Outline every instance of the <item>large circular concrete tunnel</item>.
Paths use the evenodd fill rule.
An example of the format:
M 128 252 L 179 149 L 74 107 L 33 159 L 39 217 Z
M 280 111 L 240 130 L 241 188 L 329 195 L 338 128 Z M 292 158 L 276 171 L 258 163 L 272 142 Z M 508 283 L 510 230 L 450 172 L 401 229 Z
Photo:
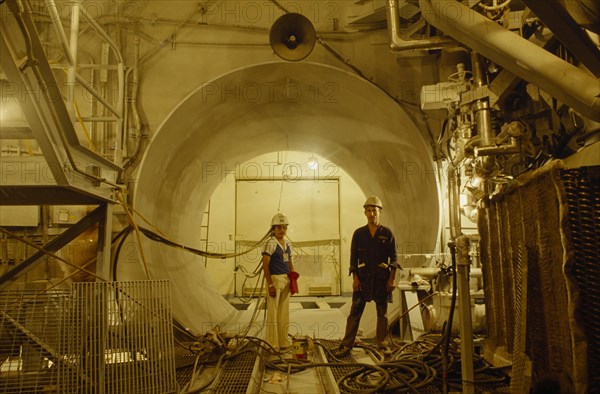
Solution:
M 438 232 L 439 199 L 430 151 L 413 122 L 402 108 L 377 87 L 340 69 L 312 63 L 275 62 L 247 67 L 233 71 L 199 87 L 176 107 L 155 133 L 142 161 L 134 197 L 134 208 L 173 240 L 190 246 L 199 247 L 198 229 L 204 208 L 224 175 L 221 169 L 226 170 L 262 154 L 281 150 L 285 146 L 289 150 L 313 152 L 338 165 L 353 178 L 366 195 L 377 194 L 386 202 L 386 224 L 394 230 L 401 247 L 406 244 L 421 245 L 433 250 Z M 192 331 L 200 333 L 230 319 L 237 312 L 214 288 L 198 256 L 143 239 L 143 250 L 152 279 L 169 279 L 172 284 L 172 305 L 174 316 Z M 126 262 L 119 265 L 119 280 L 145 279 L 139 266 Z

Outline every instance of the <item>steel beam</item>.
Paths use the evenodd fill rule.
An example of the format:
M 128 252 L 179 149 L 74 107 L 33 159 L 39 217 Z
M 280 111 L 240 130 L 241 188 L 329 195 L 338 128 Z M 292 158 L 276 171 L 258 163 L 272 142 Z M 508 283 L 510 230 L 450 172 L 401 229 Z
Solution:
M 597 46 L 593 43 L 589 36 L 577 23 L 565 8 L 556 0 L 547 0 L 543 1 L 535 0 L 523 0 L 523 2 L 541 21 L 544 25 L 550 29 L 557 38 L 573 55 L 578 60 L 592 72 L 596 77 L 600 77 L 600 51 Z
M 47 257 L 46 251 L 54 253 L 72 241 L 93 225 L 107 219 L 106 217 L 107 207 L 105 203 L 95 209 L 72 226 L 43 246 L 44 251 L 39 251 L 8 271 L 0 277 L 0 290 L 4 289 L 16 280 L 34 268 L 40 263 L 44 261 Z

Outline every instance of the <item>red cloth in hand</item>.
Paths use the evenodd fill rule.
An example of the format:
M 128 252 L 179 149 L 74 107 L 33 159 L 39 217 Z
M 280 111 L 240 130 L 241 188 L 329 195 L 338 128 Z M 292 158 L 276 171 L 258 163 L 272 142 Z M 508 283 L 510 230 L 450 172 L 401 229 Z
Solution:
M 293 271 L 288 273 L 288 277 L 290 281 L 290 293 L 293 295 L 299 292 L 298 287 L 297 279 L 299 278 L 299 274 L 297 272 Z

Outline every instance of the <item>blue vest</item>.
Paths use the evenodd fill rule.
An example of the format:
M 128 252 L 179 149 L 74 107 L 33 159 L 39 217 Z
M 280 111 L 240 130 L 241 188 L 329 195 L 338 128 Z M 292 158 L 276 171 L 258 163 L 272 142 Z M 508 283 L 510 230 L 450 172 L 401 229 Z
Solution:
M 289 263 L 291 256 L 291 248 L 289 244 L 285 241 L 285 251 L 274 237 L 270 237 L 264 245 L 262 255 L 270 256 L 269 267 L 270 273 L 273 275 L 283 274 L 287 274 L 290 272 Z

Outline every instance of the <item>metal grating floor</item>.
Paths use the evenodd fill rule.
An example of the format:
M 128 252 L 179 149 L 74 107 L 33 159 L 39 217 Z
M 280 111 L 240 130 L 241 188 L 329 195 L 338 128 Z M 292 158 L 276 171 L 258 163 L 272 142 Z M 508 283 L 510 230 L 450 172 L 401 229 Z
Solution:
M 221 372 L 211 387 L 210 391 L 215 393 L 224 394 L 245 394 L 253 379 L 258 379 L 256 383 L 259 387 L 261 377 L 253 377 L 253 374 L 257 358 L 257 355 L 251 351 L 246 351 L 224 362 Z M 258 347 L 251 342 L 247 348 L 253 349 L 258 351 Z
M 179 387 L 182 388 L 184 387 L 191 381 L 193 373 L 193 369 L 197 355 L 193 354 L 188 351 L 184 354 L 178 354 L 175 356 L 176 372 L 176 379 Z
M 339 362 L 353 363 L 357 362 L 352 353 L 347 356 L 338 358 L 337 360 L 329 355 L 327 355 L 327 359 L 329 363 L 334 363 L 330 368 L 333 376 L 336 382 L 339 382 L 341 378 L 350 373 L 358 369 L 357 367 L 345 366 Z M 320 339 L 320 343 L 328 350 L 332 350 L 336 348 L 340 345 L 339 341 L 321 340 Z M 361 389 L 357 384 L 352 388 Z

